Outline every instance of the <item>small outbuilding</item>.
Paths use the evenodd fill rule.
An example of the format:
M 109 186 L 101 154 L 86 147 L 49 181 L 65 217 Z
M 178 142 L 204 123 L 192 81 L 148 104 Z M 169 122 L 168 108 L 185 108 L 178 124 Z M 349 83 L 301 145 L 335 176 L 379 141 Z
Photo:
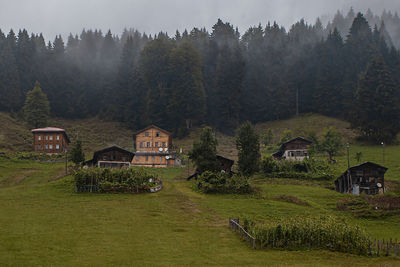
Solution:
M 313 142 L 309 140 L 302 137 L 297 137 L 295 138 L 290 140 L 282 144 L 278 152 L 274 153 L 272 156 L 277 160 L 293 160 L 302 161 L 307 158 L 309 157 L 308 151 L 312 143 Z
M 232 171 L 232 167 L 234 164 L 234 160 L 229 159 L 219 155 L 217 155 L 217 160 L 220 164 L 220 170 L 225 172 L 227 173 L 231 173 Z
M 369 195 L 382 194 L 385 192 L 384 175 L 388 169 L 380 165 L 371 162 L 367 162 L 350 168 L 345 172 L 337 179 L 335 181 L 335 191 L 342 193 L 351 193 L 357 195 L 364 193 Z
M 133 158 L 135 154 L 132 152 L 115 145 L 108 147 L 98 151 L 94 152 L 93 158 L 90 160 L 85 162 L 86 167 L 87 166 L 110 167 L 129 167 Z

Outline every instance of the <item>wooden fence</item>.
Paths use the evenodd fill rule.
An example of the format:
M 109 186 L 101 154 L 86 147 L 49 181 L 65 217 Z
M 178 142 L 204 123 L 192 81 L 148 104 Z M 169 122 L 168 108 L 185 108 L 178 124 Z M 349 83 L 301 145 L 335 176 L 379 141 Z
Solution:
M 389 255 L 396 256 L 400 256 L 400 241 L 399 243 L 397 239 L 393 239 L 391 238 L 388 240 L 378 240 L 374 239 L 374 241 L 370 241 L 370 255 L 385 256 L 391 256 Z
M 256 239 L 247 232 L 239 223 L 239 219 L 229 219 L 229 224 L 231 229 L 240 234 L 241 238 L 249 242 L 254 250 L 255 248 L 256 250 Z
M 391 238 L 387 240 L 379 240 L 375 239 L 370 241 L 369 254 L 373 256 L 400 256 L 400 242 L 396 239 Z M 236 232 L 238 232 L 242 239 L 246 240 L 252 247 L 254 249 L 256 249 L 256 239 L 247 232 L 239 223 L 239 219 L 229 219 L 229 224 L 230 228 Z

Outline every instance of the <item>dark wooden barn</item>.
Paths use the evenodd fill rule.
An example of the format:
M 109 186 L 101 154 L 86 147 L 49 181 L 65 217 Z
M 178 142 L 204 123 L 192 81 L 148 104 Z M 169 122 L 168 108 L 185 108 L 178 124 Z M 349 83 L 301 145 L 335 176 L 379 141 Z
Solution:
M 227 173 L 231 175 L 233 174 L 232 169 L 233 164 L 234 166 L 234 160 L 229 159 L 219 155 L 217 155 L 216 158 L 219 164 L 219 169 L 222 173 L 223 172 Z M 189 180 L 193 178 L 197 179 L 197 176 L 201 174 L 202 173 L 198 170 L 196 170 L 196 172 L 192 175 L 187 178 L 187 180 Z
M 93 158 L 84 164 L 88 166 L 109 167 L 129 167 L 132 160 L 135 154 L 132 152 L 115 145 L 108 147 L 98 151 L 94 152 Z
M 384 181 L 384 175 L 387 170 L 387 168 L 377 164 L 371 162 L 367 162 L 350 168 L 345 172 L 337 179 L 335 181 L 335 190 L 341 193 L 350 193 L 358 195 L 364 193 L 369 195 L 382 194 L 385 192 Z

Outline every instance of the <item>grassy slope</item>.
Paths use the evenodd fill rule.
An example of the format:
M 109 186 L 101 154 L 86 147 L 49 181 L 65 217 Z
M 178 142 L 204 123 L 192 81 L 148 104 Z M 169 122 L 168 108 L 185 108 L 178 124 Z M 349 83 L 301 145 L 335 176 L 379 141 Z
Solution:
M 157 194 L 124 195 L 74 194 L 70 176 L 52 181 L 62 170 L 62 164 L 41 163 L 0 159 L 0 168 L 4 171 L 0 178 L 0 202 L 8 205 L 0 205 L 0 261 L 6 265 L 201 265 L 209 264 L 220 265 L 351 265 L 395 265 L 400 258 L 371 258 L 324 251 L 254 251 L 227 227 L 228 217 L 249 216 L 266 219 L 275 217 L 302 216 L 333 213 L 339 216 L 349 217 L 334 210 L 334 201 L 340 194 L 319 187 L 295 185 L 283 181 L 255 182 L 262 190 L 261 196 L 214 195 L 206 196 L 192 190 L 192 184 L 181 179 L 184 169 L 178 168 L 155 170 L 164 180 L 165 188 Z M 356 221 L 366 227 L 372 236 L 400 238 L 400 218 L 392 218 L 391 221 Z M 272 200 L 278 194 L 296 195 L 311 205 L 310 207 Z M 29 170 L 34 170 L 20 182 L 12 183 L 1 183 L 16 171 Z

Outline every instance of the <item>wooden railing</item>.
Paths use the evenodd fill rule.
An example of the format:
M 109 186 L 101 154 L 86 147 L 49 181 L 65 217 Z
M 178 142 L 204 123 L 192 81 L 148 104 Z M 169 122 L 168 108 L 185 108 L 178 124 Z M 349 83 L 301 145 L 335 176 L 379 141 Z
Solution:
M 241 238 L 249 242 L 253 249 L 257 248 L 256 247 L 256 239 L 247 232 L 239 223 L 239 219 L 229 219 L 229 225 L 231 229 L 240 234 Z
M 383 239 L 384 240 L 375 240 L 370 242 L 370 254 L 372 255 L 376 254 L 378 256 L 389 256 L 391 255 L 400 256 L 400 243 L 396 238 L 395 240 L 391 238 L 387 240 Z

